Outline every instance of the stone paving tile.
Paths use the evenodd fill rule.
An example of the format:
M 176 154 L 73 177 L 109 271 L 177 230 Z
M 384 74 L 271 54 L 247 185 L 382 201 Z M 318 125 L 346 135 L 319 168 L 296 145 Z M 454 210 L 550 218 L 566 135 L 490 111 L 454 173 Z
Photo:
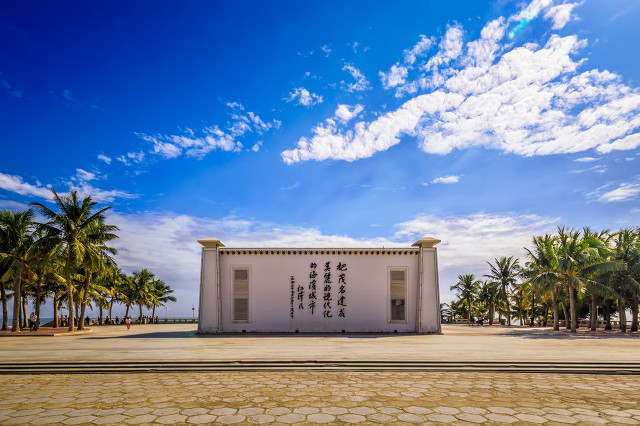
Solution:
M 197 424 L 207 424 L 215 422 L 216 416 L 208 414 L 200 414 L 188 418 L 187 421 L 188 423 Z
M 97 419 L 92 423 L 96 424 L 113 424 L 122 423 L 127 417 L 120 414 L 115 414 L 113 415 L 101 417 Z
M 140 415 L 128 418 L 124 421 L 129 424 L 143 424 L 152 423 L 157 417 L 157 416 L 149 414 L 143 414 L 145 415 Z
M 60 423 L 61 423 L 68 418 L 67 417 L 62 415 L 52 415 L 54 416 L 40 417 L 30 422 L 32 423 L 30 424 L 36 424 L 36 425 Z
M 626 417 L 612 416 L 607 416 L 608 419 L 613 422 L 623 424 L 638 424 L 638 421 L 631 418 Z
M 216 421 L 218 423 L 226 424 L 230 424 L 239 423 L 244 421 L 246 417 L 241 415 L 226 415 L 224 416 L 218 417 Z
M 317 423 L 327 423 L 335 421 L 335 416 L 329 414 L 323 413 L 314 413 L 316 414 L 311 414 L 307 416 L 307 420 L 310 422 Z
M 558 423 L 572 424 L 577 423 L 578 423 L 579 420 L 569 416 L 557 414 L 548 414 L 544 416 L 551 421 Z

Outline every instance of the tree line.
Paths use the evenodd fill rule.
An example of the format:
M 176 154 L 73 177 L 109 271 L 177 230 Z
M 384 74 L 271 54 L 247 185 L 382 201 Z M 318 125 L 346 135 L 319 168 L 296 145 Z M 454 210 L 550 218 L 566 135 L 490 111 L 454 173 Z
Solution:
M 474 316 L 486 315 L 491 325 L 497 312 L 499 321 L 511 325 L 512 316 L 519 318 L 521 325 L 526 318 L 553 318 L 553 329 L 559 331 L 560 314 L 565 321 L 566 328 L 576 333 L 579 318 L 589 317 L 590 330 L 596 331 L 599 308 L 603 314 L 606 329 L 612 329 L 611 315 L 617 312 L 619 316 L 619 328 L 622 333 L 627 331 L 626 309 L 632 310 L 631 331 L 638 331 L 638 319 L 640 284 L 640 228 L 626 228 L 613 233 L 607 230 L 598 232 L 585 228 L 579 230 L 559 227 L 557 233 L 533 237 L 531 248 L 525 248 L 527 255 L 524 265 L 514 256 L 496 258 L 493 262 L 487 262 L 490 270 L 480 281 L 472 274 L 462 274 L 458 276 L 458 282 L 451 286 L 451 290 L 457 290 L 458 299 L 442 306 L 442 313 L 445 318 L 466 317 L 470 324 Z
M 127 316 L 132 306 L 138 305 L 141 318 L 143 307 L 152 308 L 155 317 L 155 308 L 175 299 L 171 294 L 173 290 L 164 282 L 155 278 L 154 274 L 145 269 L 128 275 L 120 271 L 114 259 L 117 251 L 107 244 L 117 238 L 118 227 L 105 223 L 105 212 L 112 207 L 97 208 L 90 196 L 80 199 L 76 191 L 72 191 L 67 195 L 60 195 L 51 189 L 56 211 L 40 203 L 31 203 L 29 209 L 24 211 L 0 210 L 0 295 L 3 312 L 2 330 L 8 330 L 8 300 L 13 299 L 12 332 L 17 332 L 26 326 L 26 313 L 29 297 L 33 302 L 35 314 L 40 318 L 40 308 L 49 297 L 53 299 L 54 327 L 58 327 L 58 311 L 65 306 L 68 311 L 68 330 L 84 328 L 87 307 L 98 306 L 99 318 L 102 323 L 103 309 L 108 310 L 110 318 L 114 303 L 125 303 Z M 45 219 L 36 221 L 36 211 Z

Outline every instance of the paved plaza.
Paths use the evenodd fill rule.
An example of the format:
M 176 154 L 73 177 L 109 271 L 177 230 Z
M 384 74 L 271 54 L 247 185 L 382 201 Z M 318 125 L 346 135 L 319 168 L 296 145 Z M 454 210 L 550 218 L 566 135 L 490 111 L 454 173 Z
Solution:
M 388 334 L 320 335 L 195 335 L 197 324 L 174 324 L 170 325 L 133 325 L 129 331 L 125 326 L 108 326 L 94 327 L 92 333 L 66 336 L 20 337 L 0 337 L 0 358 L 1 362 L 50 361 L 162 361 L 166 360 L 183 361 L 197 360 L 216 361 L 258 360 L 263 361 L 297 360 L 348 361 L 524 361 L 611 362 L 640 361 L 640 333 L 620 335 L 616 332 L 579 333 L 576 337 L 564 332 L 555 333 L 550 329 L 522 327 L 484 327 L 460 325 L 443 325 L 443 335 Z
M 0 424 L 229 424 L 233 423 L 286 424 L 404 423 L 499 424 L 640 424 L 640 380 L 637 375 L 579 374 L 443 371 L 242 371 L 98 374 L 0 374 Z M 640 360 L 640 336 L 554 334 L 548 330 L 523 328 L 444 326 L 444 335 L 264 336 L 195 336 L 193 325 L 134 326 L 129 332 L 123 327 L 98 327 L 88 334 L 52 337 L 0 337 L 0 355 L 4 364 L 40 361 L 75 362 L 85 361 L 119 361 L 124 365 L 132 361 L 293 361 L 443 361 L 534 361 L 603 362 L 612 361 L 636 363 Z
M 387 423 L 392 422 L 419 423 L 494 424 L 522 423 L 535 424 L 640 424 L 640 380 L 635 376 L 619 376 L 438 372 L 315 372 L 260 372 L 144 374 L 0 376 L 0 423 L 4 425 L 17 424 L 136 424 L 277 423 L 281 424 L 304 423 L 332 424 L 341 423 Z

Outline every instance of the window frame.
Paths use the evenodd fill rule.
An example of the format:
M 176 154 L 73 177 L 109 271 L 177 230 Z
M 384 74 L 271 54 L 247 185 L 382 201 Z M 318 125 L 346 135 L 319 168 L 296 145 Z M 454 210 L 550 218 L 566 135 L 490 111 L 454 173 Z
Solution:
M 389 266 L 387 270 L 387 301 L 388 319 L 388 323 L 393 324 L 408 324 L 408 305 L 407 301 L 408 293 L 408 284 L 409 268 L 405 266 L 401 267 L 393 267 Z M 405 275 L 404 276 L 404 315 L 402 320 L 398 319 L 393 319 L 392 314 L 392 291 L 391 287 L 392 283 L 391 276 L 393 271 L 403 271 Z
M 231 319 L 232 323 L 250 323 L 251 321 L 251 265 L 233 265 L 231 269 Z M 235 276 L 236 270 L 247 270 L 247 308 L 246 319 L 236 319 L 236 296 L 235 298 L 236 292 L 235 287 L 236 280 Z

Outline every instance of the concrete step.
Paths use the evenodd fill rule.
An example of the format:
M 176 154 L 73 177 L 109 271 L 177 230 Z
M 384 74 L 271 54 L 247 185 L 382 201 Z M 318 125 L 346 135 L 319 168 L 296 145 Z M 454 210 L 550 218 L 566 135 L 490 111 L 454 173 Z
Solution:
M 222 372 L 245 371 L 418 371 L 485 372 L 579 374 L 640 375 L 640 363 L 572 362 L 428 362 L 398 362 L 322 361 L 311 360 L 307 361 L 248 361 L 226 362 L 204 361 L 162 362 L 46 362 L 0 363 L 0 374 L 89 374 L 122 373 L 176 372 Z

